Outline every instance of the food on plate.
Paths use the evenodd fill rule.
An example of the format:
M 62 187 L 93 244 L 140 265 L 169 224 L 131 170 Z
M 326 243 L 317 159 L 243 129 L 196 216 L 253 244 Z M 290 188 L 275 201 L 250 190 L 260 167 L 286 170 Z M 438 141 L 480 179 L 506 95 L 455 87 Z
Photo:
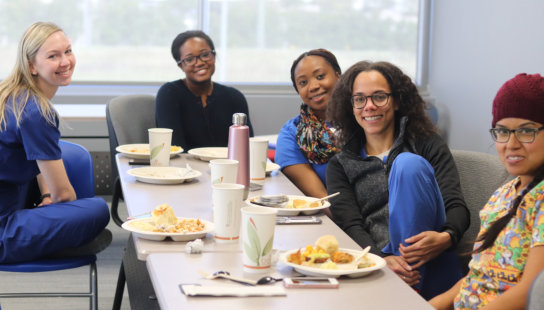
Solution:
M 370 267 L 375 265 L 375 262 L 367 256 L 360 257 L 355 261 L 354 255 L 340 250 L 337 239 L 332 235 L 326 235 L 317 239 L 315 245 L 309 245 L 287 256 L 287 261 L 294 264 L 319 268 L 324 269 L 337 269 L 344 268 L 358 269 Z
M 330 261 L 328 261 L 324 263 L 318 268 L 323 269 L 338 269 L 338 267 L 335 262 Z
M 310 202 L 304 199 L 290 199 L 285 208 L 297 209 L 314 208 L 321 206 L 321 203 L 318 201 L 310 201 Z
M 337 239 L 332 235 L 325 235 L 319 238 L 318 238 L 316 242 L 316 246 L 324 250 L 328 253 L 331 254 L 336 251 L 337 251 L 339 247 Z
M 149 153 L 149 147 L 147 146 L 143 146 L 141 147 L 131 147 L 126 151 L 133 153 Z M 177 152 L 181 150 L 181 147 L 179 146 L 171 146 L 170 148 L 170 152 Z
M 178 219 L 175 215 L 172 208 L 167 204 L 163 204 L 156 207 L 151 213 L 151 219 L 147 219 L 135 220 L 131 222 L 131 226 L 140 230 L 153 232 L 180 233 L 200 232 L 206 228 L 205 223 L 198 219 Z
M 366 255 L 358 259 L 357 264 L 357 268 L 359 269 L 371 267 L 375 265 L 374 261 L 373 261 Z
M 175 225 L 177 222 L 177 218 L 172 208 L 167 204 L 163 204 L 158 206 L 151 212 L 152 218 L 153 220 L 156 225 L 167 225 L 165 226 Z
M 155 225 L 151 224 L 150 222 L 138 221 L 134 221 L 132 224 L 132 226 L 140 230 L 145 231 L 152 231 L 155 229 Z
M 330 258 L 332 262 L 336 263 L 347 264 L 345 263 L 350 263 L 352 262 L 354 258 L 353 255 L 352 255 L 348 253 L 339 251 L 336 251 L 332 253 Z

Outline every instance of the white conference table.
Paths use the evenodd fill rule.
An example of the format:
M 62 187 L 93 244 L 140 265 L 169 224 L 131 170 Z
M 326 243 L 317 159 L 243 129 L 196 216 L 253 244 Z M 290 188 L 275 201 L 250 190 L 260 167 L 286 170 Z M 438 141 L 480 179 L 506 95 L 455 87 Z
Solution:
M 308 309 L 333 309 L 337 307 L 344 309 L 433 309 L 429 304 L 390 270 L 386 267 L 361 278 L 340 278 L 340 287 L 336 289 L 286 289 L 287 296 L 269 297 L 187 297 L 179 290 L 179 284 L 192 283 L 206 285 L 228 284 L 220 280 L 205 280 L 196 272 L 200 269 L 210 273 L 219 270 L 227 270 L 233 275 L 256 279 L 264 275 L 244 273 L 241 262 L 242 249 L 239 243 L 229 244 L 216 244 L 212 235 L 208 234 L 204 241 L 203 254 L 185 254 L 186 242 L 162 241 L 152 241 L 134 237 L 135 249 L 140 260 L 146 260 L 147 266 L 161 309 L 252 309 L 256 306 L 263 309 L 291 309 L 297 307 Z M 174 185 L 162 185 L 141 183 L 125 172 L 135 166 L 130 166 L 128 159 L 119 153 L 116 158 L 125 202 L 130 216 L 139 215 L 150 211 L 160 204 L 168 203 L 179 217 L 196 217 L 211 221 L 212 217 L 210 174 L 208 163 L 185 154 L 173 158 L 170 165 L 182 167 L 189 163 L 193 169 L 200 171 L 203 175 L 191 182 Z M 314 243 L 317 238 L 323 235 L 332 234 L 338 239 L 340 247 L 361 250 L 359 246 L 326 216 L 320 214 L 323 224 L 276 225 L 273 249 L 280 251 L 295 249 Z M 286 194 L 301 195 L 300 191 L 280 172 L 275 172 L 266 179 L 262 190 L 250 192 L 249 197 L 264 194 Z M 299 275 L 291 268 L 279 263 L 268 274 L 284 277 Z

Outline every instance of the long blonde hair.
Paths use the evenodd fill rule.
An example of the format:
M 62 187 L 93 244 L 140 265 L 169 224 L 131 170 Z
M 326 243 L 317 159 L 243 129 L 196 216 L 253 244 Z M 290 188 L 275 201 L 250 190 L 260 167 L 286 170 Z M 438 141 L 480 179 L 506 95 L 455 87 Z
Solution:
M 33 76 L 30 70 L 30 63 L 34 61 L 37 53 L 40 48 L 49 37 L 54 33 L 63 30 L 53 23 L 47 22 L 36 22 L 27 29 L 20 40 L 17 52 L 16 63 L 10 75 L 0 83 L 0 131 L 5 130 L 7 126 L 7 109 L 11 108 L 15 116 L 17 125 L 19 125 L 24 109 L 28 101 L 32 96 L 35 100 L 41 113 L 48 122 L 54 125 L 57 114 L 48 97 L 41 91 L 36 82 L 36 77 Z

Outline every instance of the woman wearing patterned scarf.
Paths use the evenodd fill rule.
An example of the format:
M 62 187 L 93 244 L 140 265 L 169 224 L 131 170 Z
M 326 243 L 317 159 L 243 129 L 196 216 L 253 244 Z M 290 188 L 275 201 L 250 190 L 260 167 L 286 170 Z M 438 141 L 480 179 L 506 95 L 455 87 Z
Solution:
M 275 161 L 280 165 L 283 172 L 305 195 L 315 197 L 327 196 L 325 175 L 327 164 L 330 158 L 340 151 L 337 145 L 334 130 L 325 120 L 328 102 L 334 87 L 342 73 L 335 56 L 326 49 L 316 49 L 301 54 L 293 63 L 291 70 L 291 79 L 296 90 L 299 94 L 303 102 L 300 108 L 300 114 L 286 123 L 281 130 L 278 137 Z

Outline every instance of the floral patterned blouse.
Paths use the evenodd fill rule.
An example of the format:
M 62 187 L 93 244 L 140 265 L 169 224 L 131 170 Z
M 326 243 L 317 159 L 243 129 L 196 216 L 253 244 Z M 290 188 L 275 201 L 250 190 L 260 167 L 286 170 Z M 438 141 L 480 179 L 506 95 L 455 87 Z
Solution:
M 482 252 L 473 255 L 469 267 L 470 271 L 462 283 L 460 292 L 454 300 L 455 309 L 477 309 L 486 305 L 520 281 L 531 247 L 544 246 L 544 181 L 533 188 L 523 199 L 514 217 L 500 233 L 492 246 Z M 511 207 L 517 195 L 516 185 L 521 181 L 517 178 L 499 188 L 491 197 L 486 205 L 480 212 L 481 225 L 480 234 L 486 231 L 495 220 L 505 215 Z M 478 248 L 482 242 L 476 242 L 474 248 Z

